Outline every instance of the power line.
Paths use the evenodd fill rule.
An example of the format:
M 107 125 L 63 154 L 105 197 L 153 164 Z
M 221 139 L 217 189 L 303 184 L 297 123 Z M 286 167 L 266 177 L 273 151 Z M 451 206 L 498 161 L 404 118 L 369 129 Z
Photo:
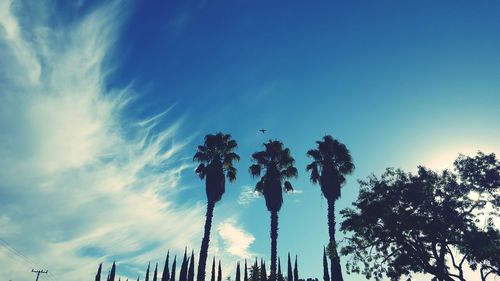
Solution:
M 45 266 L 43 266 L 31 259 L 21 252 L 12 246 L 6 241 L 4 239 L 0 238 L 0 246 L 2 246 L 10 252 L 19 258 L 25 263 L 29 264 L 31 268 L 32 267 L 42 268 Z M 42 275 L 42 279 L 47 279 L 50 281 L 58 281 L 56 277 L 53 274 L 49 273 L 47 275 L 43 276 Z

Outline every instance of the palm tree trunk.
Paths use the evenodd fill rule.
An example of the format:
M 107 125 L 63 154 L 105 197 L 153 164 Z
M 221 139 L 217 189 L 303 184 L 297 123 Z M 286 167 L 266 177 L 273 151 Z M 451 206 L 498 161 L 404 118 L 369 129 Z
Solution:
M 335 200 L 328 200 L 328 216 L 329 238 L 329 254 L 331 261 L 331 281 L 343 281 L 342 273 L 341 269 L 340 260 L 336 247 L 335 232 Z
M 278 227 L 278 212 L 276 211 L 271 211 L 271 229 L 270 233 L 271 241 L 271 259 L 270 272 L 270 276 L 269 280 L 272 281 L 276 281 L 276 276 L 277 254 L 277 249 Z
M 206 218 L 204 230 L 204 234 L 201 245 L 199 261 L 198 268 L 197 281 L 205 281 L 205 277 L 206 259 L 207 261 L 209 243 L 211 226 L 212 224 L 213 213 L 215 205 L 215 202 L 208 200 L 207 205 Z

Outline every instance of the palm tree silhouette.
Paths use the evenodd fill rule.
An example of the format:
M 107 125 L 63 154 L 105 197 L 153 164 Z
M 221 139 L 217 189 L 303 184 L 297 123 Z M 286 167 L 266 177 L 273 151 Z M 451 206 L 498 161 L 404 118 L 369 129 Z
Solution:
M 234 182 L 237 174 L 237 170 L 233 165 L 233 161 L 240 161 L 239 155 L 234 152 L 237 146 L 236 140 L 231 139 L 231 135 L 220 133 L 214 134 L 206 134 L 203 145 L 198 146 L 197 151 L 192 159 L 200 163 L 195 172 L 202 180 L 205 179 L 206 183 L 207 207 L 204 234 L 201 245 L 198 268 L 197 281 L 205 281 L 205 270 L 209 244 L 210 235 L 213 213 L 215 205 L 221 198 L 225 191 L 225 175 L 230 182 Z
M 294 159 L 291 157 L 289 148 L 284 148 L 282 142 L 275 140 L 270 140 L 264 144 L 265 150 L 253 153 L 251 158 L 256 164 L 251 165 L 249 169 L 250 174 L 254 177 L 260 177 L 262 172 L 265 172 L 256 185 L 256 190 L 263 194 L 266 202 L 266 206 L 271 214 L 271 229 L 270 233 L 271 241 L 271 259 L 270 276 L 269 280 L 276 281 L 277 249 L 278 227 L 278 212 L 280 211 L 283 201 L 282 191 L 293 191 L 291 183 L 287 180 L 297 176 L 297 170 L 294 166 Z
M 346 146 L 331 136 L 329 135 L 323 137 L 323 140 L 317 141 L 317 149 L 311 149 L 306 154 L 314 160 L 307 166 L 307 171 L 311 172 L 310 180 L 315 184 L 319 182 L 322 192 L 328 202 L 329 245 L 328 249 L 331 262 L 331 281 L 343 281 L 340 263 L 340 259 L 336 249 L 335 230 L 335 202 L 341 197 L 341 188 L 346 181 L 345 176 L 352 173 L 355 168 L 349 151 Z

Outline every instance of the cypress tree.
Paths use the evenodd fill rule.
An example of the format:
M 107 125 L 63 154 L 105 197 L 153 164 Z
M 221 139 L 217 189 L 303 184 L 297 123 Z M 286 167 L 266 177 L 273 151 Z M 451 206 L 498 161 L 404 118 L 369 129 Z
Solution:
M 95 281 L 100 281 L 101 279 L 102 263 L 100 263 L 95 277 Z
M 110 275 L 110 281 L 114 281 L 115 277 L 116 269 L 116 265 L 114 261 L 113 263 Z
M 284 281 L 283 278 L 281 270 L 280 258 L 278 256 L 278 268 L 277 277 L 277 281 Z
M 291 261 L 290 257 L 290 253 L 288 253 L 288 268 L 287 277 L 287 281 L 293 281 L 293 275 Z
M 236 272 L 235 281 L 241 281 L 240 278 L 240 264 L 241 263 L 237 262 Z
M 245 258 L 245 268 L 244 277 L 244 281 L 248 281 L 248 277 L 247 266 L 247 261 Z
M 187 253 L 187 249 L 186 247 L 185 251 L 181 267 L 179 275 L 179 281 L 187 281 L 187 272 L 188 262 Z
M 260 276 L 260 281 L 267 281 L 267 276 L 266 271 L 265 264 L 263 260 L 264 259 L 261 259 Z
M 148 263 L 147 271 L 146 272 L 145 281 L 149 281 L 149 275 L 150 267 L 150 263 Z
M 162 275 L 162 277 L 161 281 L 169 281 L 170 277 L 169 266 L 169 252 L 168 250 L 165 263 Z
M 294 274 L 294 281 L 298 281 L 299 279 L 298 271 L 297 258 L 297 254 L 295 258 Z
M 108 271 L 108 275 L 106 280 L 109 281 L 110 281 L 110 271 Z
M 139 276 L 139 274 L 137 280 L 138 281 L 140 281 Z
M 250 280 L 253 281 L 260 281 L 260 270 L 258 264 L 257 259 L 256 257 L 255 262 L 250 271 Z
M 194 262 L 195 264 L 194 255 L 194 251 L 192 251 L 192 255 L 191 255 L 189 267 L 188 272 L 187 281 L 194 281 Z
M 222 273 L 221 264 L 221 260 L 219 260 L 218 267 L 218 272 L 217 281 L 222 281 Z
M 330 281 L 329 272 L 328 263 L 326 255 L 326 251 L 324 247 L 323 262 L 323 272 L 324 270 L 323 277 L 324 281 Z
M 158 267 L 158 263 L 156 263 L 155 269 L 153 277 L 153 281 L 157 281 L 157 277 Z
M 175 254 L 174 259 L 172 266 L 172 271 L 170 281 L 175 281 L 176 269 L 176 256 Z
M 215 281 L 215 257 L 214 255 L 213 260 L 212 266 L 211 277 L 211 281 Z

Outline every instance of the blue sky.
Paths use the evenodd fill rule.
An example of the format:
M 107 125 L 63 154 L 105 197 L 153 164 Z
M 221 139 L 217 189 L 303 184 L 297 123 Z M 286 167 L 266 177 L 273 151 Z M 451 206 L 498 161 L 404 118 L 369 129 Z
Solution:
M 238 181 L 228 186 L 222 201 L 216 206 L 210 253 L 223 259 L 225 272 L 234 271 L 234 261 L 257 256 L 269 259 L 269 215 L 262 200 L 251 191 L 256 181 L 247 174 L 251 153 L 262 148 L 262 143 L 273 137 L 282 140 L 295 157 L 300 177 L 292 183 L 298 191 L 286 197 L 280 216 L 279 254 L 284 260 L 288 251 L 298 255 L 301 276 L 321 278 L 322 247 L 327 243 L 326 204 L 317 186 L 312 186 L 304 169 L 308 161 L 305 152 L 326 133 L 335 136 L 350 148 L 357 168 L 345 187 L 337 210 L 347 207 L 357 197 L 357 180 L 392 166 L 413 170 L 419 163 L 439 170 L 449 166 L 458 153 L 471 154 L 478 150 L 500 153 L 500 84 L 500 2 L 491 0 L 469 1 L 318 1 L 313 3 L 268 1 L 113 1 L 101 4 L 92 1 L 44 2 L 0 0 L 0 237 L 31 260 L 0 247 L 0 277 L 15 280 L 32 278 L 31 268 L 40 265 L 52 272 L 41 280 L 77 280 L 92 278 L 98 262 L 119 261 L 119 275 L 133 278 L 144 271 L 148 261 L 162 263 L 167 249 L 181 255 L 185 245 L 197 252 L 201 239 L 205 208 L 204 184 L 194 176 L 191 157 L 205 134 L 221 131 L 231 134 L 239 143 Z M 261 127 L 269 130 L 263 135 L 258 131 Z M 364 280 L 351 275 L 348 280 Z

